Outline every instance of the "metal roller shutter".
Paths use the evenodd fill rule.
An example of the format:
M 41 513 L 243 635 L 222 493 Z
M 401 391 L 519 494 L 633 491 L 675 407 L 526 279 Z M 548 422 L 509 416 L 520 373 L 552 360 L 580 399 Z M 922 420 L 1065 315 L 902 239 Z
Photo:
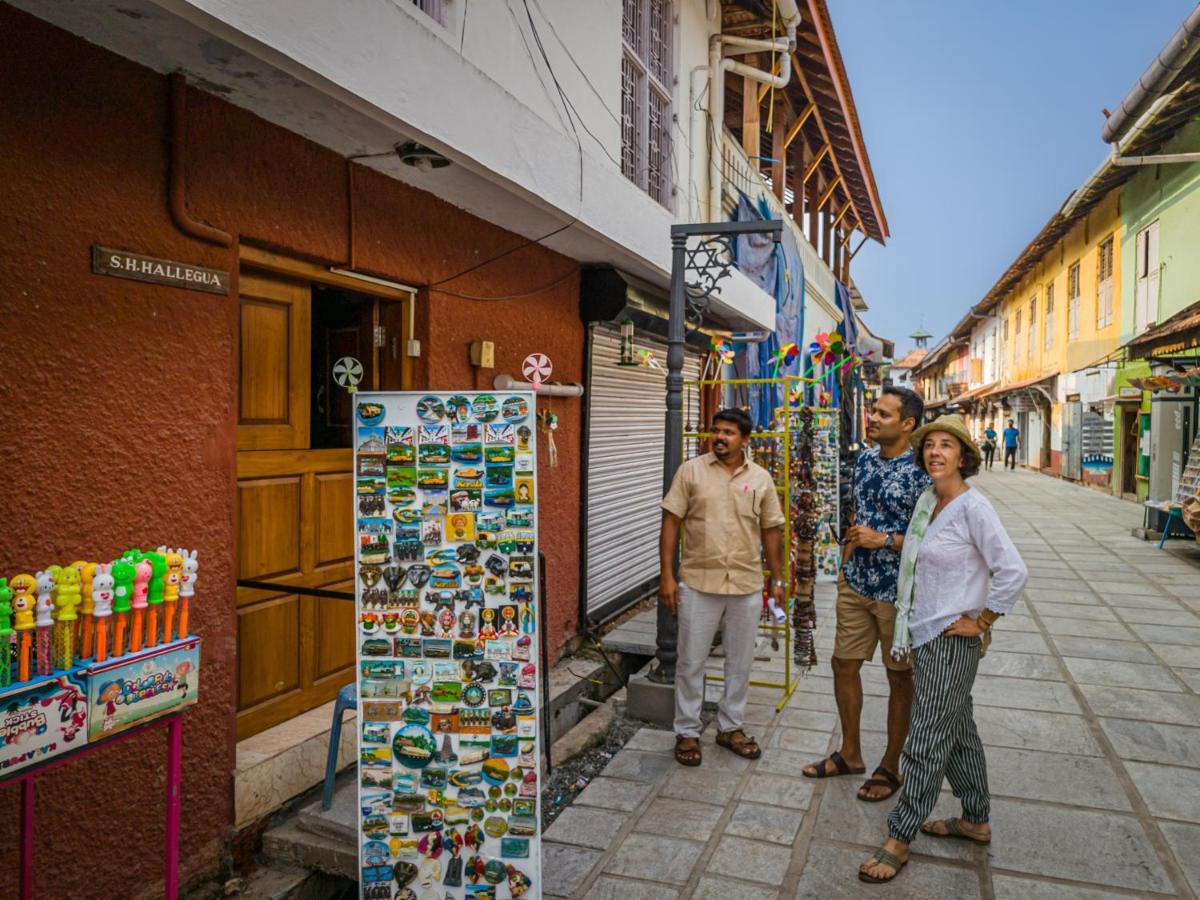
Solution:
M 665 417 L 665 373 L 652 368 L 619 366 L 620 335 L 612 325 L 593 324 L 589 337 L 589 379 L 587 387 L 587 463 L 585 539 L 585 585 L 588 616 L 603 622 L 657 587 L 659 570 L 658 553 Z M 684 407 L 685 428 L 695 423 L 699 413 L 699 391 L 685 386 Z M 648 349 L 665 369 L 667 344 L 638 334 L 637 347 Z M 700 358 L 695 352 L 685 352 L 684 378 L 698 380 Z

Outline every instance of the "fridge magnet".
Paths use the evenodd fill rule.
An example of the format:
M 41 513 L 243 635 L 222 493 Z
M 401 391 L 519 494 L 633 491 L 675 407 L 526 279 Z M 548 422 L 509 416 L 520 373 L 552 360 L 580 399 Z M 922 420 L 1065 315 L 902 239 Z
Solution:
M 515 496 L 512 488 L 499 488 L 484 491 L 483 503 L 487 506 L 499 508 L 507 508 L 513 506 L 515 502 Z
M 534 486 L 532 478 L 517 478 L 515 484 L 515 493 L 516 503 L 522 505 L 531 505 L 534 501 Z
M 482 441 L 482 426 L 477 423 L 459 423 L 451 425 L 451 444 L 474 443 L 478 443 Z
M 474 515 L 469 512 L 452 512 L 445 518 L 445 528 L 446 540 L 454 542 L 471 541 L 475 539 L 475 530 Z
M 470 418 L 471 403 L 464 395 L 453 395 L 446 402 L 445 407 L 446 413 L 449 417 L 450 421 L 454 423 L 464 423 Z
M 533 433 L 531 428 L 527 425 L 522 425 L 516 428 L 516 446 L 518 451 L 523 452 L 530 452 Z
M 422 444 L 418 449 L 418 460 L 421 466 L 447 466 L 450 462 L 450 445 L 436 444 Z
M 511 424 L 517 424 L 523 422 L 528 418 L 529 412 L 528 402 L 523 398 L 514 396 L 504 400 L 501 409 L 501 413 L 505 421 Z
M 462 463 L 474 464 L 480 462 L 483 456 L 482 444 L 477 442 L 457 444 L 452 446 L 451 455 L 452 461 Z
M 474 399 L 472 403 L 472 410 L 476 419 L 480 422 L 487 423 L 494 421 L 499 413 L 499 405 L 495 397 L 490 394 L 479 394 Z
M 421 422 L 432 425 L 441 422 L 446 414 L 446 408 L 441 399 L 435 396 L 429 395 L 418 399 L 416 406 L 416 415 Z
M 515 429 L 513 425 L 504 423 L 485 426 L 485 444 L 491 444 L 512 445 L 515 440 Z
M 515 453 L 511 445 L 507 445 L 498 444 L 496 445 L 485 445 L 484 455 L 485 461 L 488 465 L 511 465 L 515 457 Z
M 359 402 L 356 407 L 358 420 L 362 425 L 373 426 L 380 424 L 383 420 L 386 414 L 386 409 L 383 404 L 375 402 Z
M 482 492 L 478 490 L 455 490 L 449 493 L 449 507 L 452 512 L 474 512 L 480 509 L 482 502 Z
M 453 475 L 453 487 L 457 489 L 476 490 L 480 490 L 484 487 L 485 471 L 478 468 L 461 468 L 456 470 Z

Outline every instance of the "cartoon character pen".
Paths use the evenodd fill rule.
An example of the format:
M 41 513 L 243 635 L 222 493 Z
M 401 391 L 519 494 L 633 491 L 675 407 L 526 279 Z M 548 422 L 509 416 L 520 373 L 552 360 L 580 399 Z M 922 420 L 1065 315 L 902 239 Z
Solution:
M 167 563 L 164 554 L 152 551 L 144 554 L 142 558 L 152 565 L 152 575 L 149 583 L 147 635 L 146 640 L 146 647 L 156 647 L 158 642 L 158 633 L 157 622 L 158 612 L 164 602 L 165 579 L 167 571 Z
M 10 582 L 13 591 L 14 627 L 19 637 L 18 662 L 18 682 L 28 681 L 30 677 L 30 661 L 32 646 L 32 632 L 34 628 L 34 613 L 35 605 L 34 590 L 37 584 L 34 576 L 27 574 L 18 574 Z
M 184 558 L 181 551 L 160 547 L 158 552 L 165 557 L 166 573 L 163 588 L 164 613 L 163 624 L 163 637 L 165 643 L 172 640 L 176 607 L 180 593 L 184 568 Z
M 54 610 L 53 664 L 56 669 L 70 669 L 73 663 L 74 653 L 74 634 L 77 618 L 76 607 L 81 603 L 81 576 L 78 569 L 69 566 L 59 572 L 52 594 Z
M 11 603 L 14 594 L 7 584 L 7 579 L 0 577 L 0 688 L 10 686 L 12 674 L 12 645 L 11 640 L 13 632 L 11 625 L 11 618 L 13 610 Z
M 186 551 L 180 551 L 184 554 L 183 571 L 181 578 L 180 596 L 181 600 L 180 606 L 178 636 L 182 638 L 188 635 L 189 599 L 195 595 L 195 586 L 197 579 L 198 563 L 196 550 Z
M 149 589 L 149 585 L 153 572 L 153 568 L 149 559 L 143 557 L 135 563 L 135 577 L 133 585 L 131 602 L 132 612 L 132 624 L 130 628 L 130 651 L 135 653 L 141 650 L 143 642 L 143 612 L 148 606 L 147 597 Z
M 81 561 L 71 565 L 80 571 L 81 579 L 81 602 L 79 608 L 79 626 L 77 630 L 79 637 L 78 645 L 80 658 L 89 658 L 93 655 L 94 602 L 93 595 L 95 574 L 97 569 L 97 563 Z
M 117 617 L 114 628 L 113 649 L 113 656 L 118 657 L 124 654 L 124 637 L 133 596 L 133 583 L 137 573 L 133 563 L 123 558 L 112 563 L 111 573 L 114 580 L 113 603 L 112 608 Z
M 52 593 L 55 581 L 55 575 L 51 568 L 35 573 L 37 592 L 35 612 L 35 621 L 37 642 L 36 649 L 36 671 L 38 675 L 49 675 L 51 670 L 51 632 L 53 625 L 53 610 Z
M 95 661 L 102 664 L 107 658 L 107 625 L 112 613 L 115 596 L 115 582 L 112 573 L 112 565 L 101 565 L 97 564 L 92 584 L 93 614 L 95 621 Z

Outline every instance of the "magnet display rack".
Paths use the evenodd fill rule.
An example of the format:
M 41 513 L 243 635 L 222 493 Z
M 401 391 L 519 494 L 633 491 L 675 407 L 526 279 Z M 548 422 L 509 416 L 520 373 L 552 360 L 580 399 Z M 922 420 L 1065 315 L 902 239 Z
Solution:
M 785 513 L 783 532 L 784 563 L 788 572 L 784 622 L 779 623 L 766 619 L 758 624 L 758 633 L 771 639 L 773 649 L 778 649 L 781 637 L 785 646 L 783 681 L 752 679 L 749 684 L 782 690 L 783 694 L 775 708 L 782 710 L 799 685 L 799 677 L 792 676 L 795 669 L 807 670 L 815 660 L 809 652 L 804 654 L 805 661 L 800 661 L 793 648 L 799 634 L 794 628 L 795 613 L 800 612 L 809 639 L 815 627 L 810 605 L 805 604 L 807 561 L 811 559 L 812 547 L 802 546 L 797 537 L 794 519 L 800 482 L 793 477 L 793 453 L 799 442 L 799 416 L 783 414 L 781 409 L 776 415 L 774 429 L 752 431 L 750 435 L 752 459 L 770 473 Z M 780 388 L 785 399 L 802 379 L 792 377 L 775 379 L 718 379 L 685 381 L 685 388 L 709 389 L 740 388 L 768 385 Z M 688 406 L 683 437 L 685 459 L 696 455 L 702 443 L 712 435 L 708 431 L 696 430 L 700 411 Z M 723 675 L 706 674 L 706 680 L 723 681 Z
M 541 896 L 538 705 L 536 698 L 539 656 L 536 448 L 536 412 L 533 392 L 356 393 L 355 478 L 359 825 L 360 896 L 368 898 L 430 897 L 482 899 Z

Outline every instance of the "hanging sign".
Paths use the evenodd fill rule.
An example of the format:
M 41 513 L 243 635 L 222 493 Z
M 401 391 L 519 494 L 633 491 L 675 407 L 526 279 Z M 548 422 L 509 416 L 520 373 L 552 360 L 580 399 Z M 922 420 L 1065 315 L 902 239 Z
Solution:
M 92 269 L 93 273 L 225 295 L 229 293 L 230 273 L 196 265 L 151 257 L 94 245 L 92 249 Z

